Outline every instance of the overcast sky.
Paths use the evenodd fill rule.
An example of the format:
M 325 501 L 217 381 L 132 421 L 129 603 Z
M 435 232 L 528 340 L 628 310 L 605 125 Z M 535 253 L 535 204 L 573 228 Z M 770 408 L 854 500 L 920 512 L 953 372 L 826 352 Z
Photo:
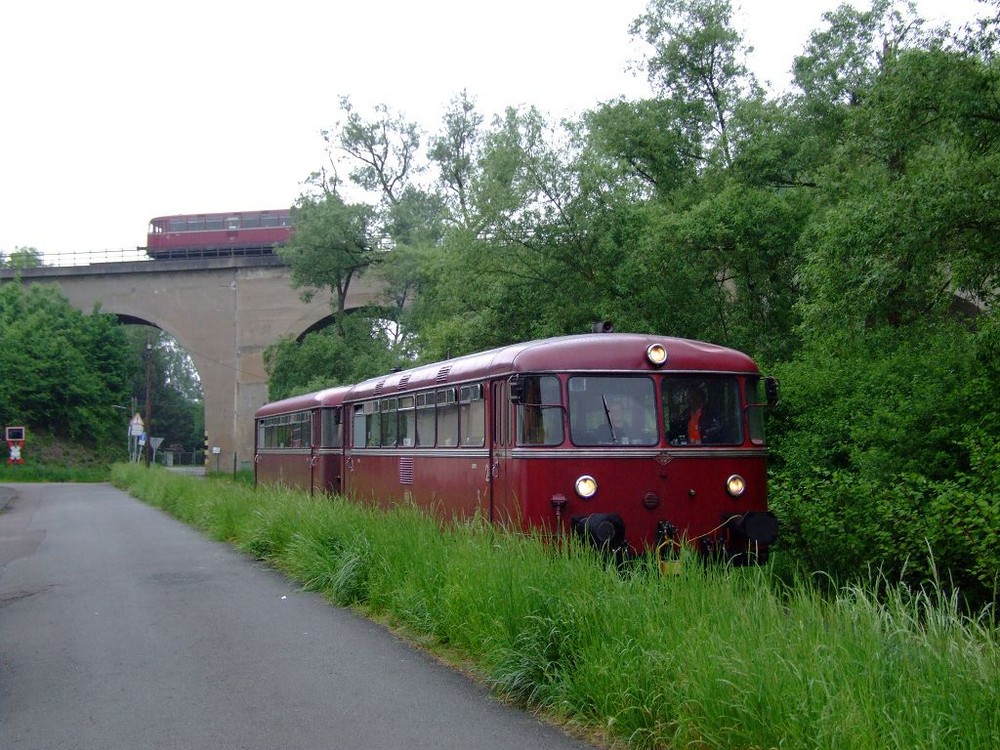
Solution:
M 158 215 L 286 207 L 301 193 L 304 179 L 325 162 L 319 131 L 336 124 L 338 96 L 347 95 L 363 110 L 382 101 L 435 132 L 450 99 L 465 88 L 488 118 L 510 105 L 531 104 L 554 116 L 573 114 L 622 95 L 633 98 L 649 93 L 644 78 L 627 71 L 643 53 L 627 32 L 631 21 L 645 10 L 647 0 L 504 0 L 500 3 L 471 0 L 286 0 L 267 2 L 256 0 L 10 0 L 0 10 L 0 253 L 27 245 L 49 253 L 131 248 L 144 244 L 148 219 Z M 835 0 L 736 0 L 736 24 L 756 50 L 750 62 L 759 79 L 784 87 L 792 61 Z M 978 0 L 917 0 L 925 18 L 963 22 L 977 16 Z

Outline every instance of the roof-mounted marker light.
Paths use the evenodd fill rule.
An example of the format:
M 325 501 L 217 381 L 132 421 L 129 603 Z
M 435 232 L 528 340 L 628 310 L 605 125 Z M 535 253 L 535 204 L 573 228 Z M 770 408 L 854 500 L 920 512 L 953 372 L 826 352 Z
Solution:
M 646 350 L 646 356 L 649 362 L 655 367 L 661 367 L 667 361 L 667 352 L 665 347 L 661 344 L 656 343 L 648 346 Z

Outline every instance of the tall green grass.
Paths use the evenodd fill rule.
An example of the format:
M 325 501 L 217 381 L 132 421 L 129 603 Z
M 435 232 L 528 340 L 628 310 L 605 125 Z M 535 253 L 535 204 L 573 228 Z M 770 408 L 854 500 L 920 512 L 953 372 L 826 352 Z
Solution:
M 109 480 L 110 470 L 108 466 L 70 466 L 39 464 L 35 463 L 13 464 L 0 463 L 0 482 L 51 482 L 55 483 L 76 482 L 88 483 L 93 482 L 105 482 Z
M 460 524 L 442 523 L 405 506 L 386 514 L 335 498 L 314 499 L 302 493 L 179 476 L 135 466 L 115 466 L 112 480 L 132 493 L 287 573 L 305 587 L 404 629 L 423 644 L 461 662 L 500 694 L 603 741 L 633 748 L 948 748 L 997 748 L 1000 738 L 1000 647 L 995 619 L 963 615 L 956 599 L 929 592 L 914 592 L 878 579 L 828 595 L 816 591 L 806 583 L 782 584 L 765 569 L 705 568 L 688 559 L 680 575 L 665 577 L 642 565 L 622 574 L 571 542 L 548 546 L 529 536 L 508 533 L 477 520 Z

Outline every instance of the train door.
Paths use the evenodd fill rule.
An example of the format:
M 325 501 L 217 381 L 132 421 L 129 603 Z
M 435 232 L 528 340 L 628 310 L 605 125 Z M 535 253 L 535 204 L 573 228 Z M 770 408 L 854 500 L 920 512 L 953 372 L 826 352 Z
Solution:
M 228 244 L 232 245 L 237 242 L 239 235 L 241 221 L 239 216 L 231 216 L 226 218 L 226 238 Z
M 308 467 L 309 486 L 310 494 L 314 494 L 317 486 L 317 476 L 318 450 L 322 440 L 321 410 L 315 408 L 310 415 L 310 431 Z
M 512 442 L 511 407 L 507 381 L 494 381 L 491 386 L 492 426 L 490 441 L 490 521 L 506 521 L 512 517 L 513 493 L 511 487 L 511 474 L 510 469 Z

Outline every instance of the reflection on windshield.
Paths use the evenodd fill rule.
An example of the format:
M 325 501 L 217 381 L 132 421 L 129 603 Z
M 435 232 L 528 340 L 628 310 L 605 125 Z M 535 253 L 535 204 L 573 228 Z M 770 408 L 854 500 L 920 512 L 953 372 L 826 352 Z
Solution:
M 571 441 L 579 446 L 618 445 L 654 445 L 658 442 L 656 422 L 655 389 L 651 379 L 644 377 L 576 376 L 568 380 Z
M 742 424 L 738 384 L 734 377 L 711 377 L 671 376 L 663 379 L 663 395 L 665 427 L 668 441 L 673 446 L 684 446 L 738 444 L 742 443 Z

